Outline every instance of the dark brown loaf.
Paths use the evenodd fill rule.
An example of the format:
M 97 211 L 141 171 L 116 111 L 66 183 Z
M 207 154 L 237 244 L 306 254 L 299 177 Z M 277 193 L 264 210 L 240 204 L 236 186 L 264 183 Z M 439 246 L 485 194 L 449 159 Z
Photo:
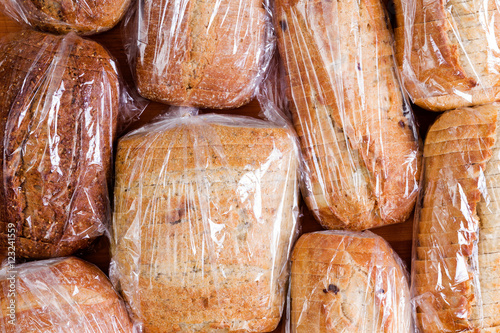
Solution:
M 138 89 L 144 97 L 157 101 L 175 105 L 181 105 L 205 108 L 235 108 L 247 103 L 253 97 L 256 87 L 262 78 L 262 70 L 265 60 L 267 36 L 269 23 L 261 0 L 190 0 L 186 2 L 158 0 L 147 0 L 139 3 L 141 14 L 139 21 L 139 32 L 137 44 L 137 62 L 136 69 Z
M 110 178 L 113 138 L 115 134 L 119 103 L 119 83 L 115 65 L 107 52 L 97 43 L 82 39 L 73 34 L 62 37 L 30 31 L 8 36 L 0 46 L 0 116 L 3 128 L 0 132 L 0 160 L 3 164 L 0 173 L 2 182 L 0 207 L 1 247 L 5 247 L 7 222 L 14 223 L 16 230 L 17 257 L 44 258 L 68 255 L 89 245 L 95 238 L 103 233 L 108 220 L 109 206 L 107 185 Z
M 15 301 L 16 309 L 15 324 L 10 323 L 8 306 L 13 298 L 9 296 L 10 276 L 5 267 L 0 272 L 0 322 L 3 333 L 37 333 L 41 332 L 62 333 L 89 333 L 93 332 L 108 333 L 130 333 L 134 332 L 132 323 L 129 317 L 124 303 L 115 291 L 106 276 L 96 267 L 80 259 L 71 257 L 34 262 L 20 265 L 15 268 L 16 294 Z
M 114 27 L 121 19 L 124 15 L 129 5 L 130 0 L 101 0 L 97 1 L 87 0 L 1 0 L 5 12 L 15 18 L 41 30 L 59 33 L 67 33 L 73 31 L 79 34 L 88 35 L 106 31 Z
M 382 2 L 363 0 L 359 2 L 349 0 L 333 1 L 278 0 L 276 4 L 275 25 L 280 53 L 284 60 L 295 128 L 301 140 L 302 151 L 307 165 L 304 199 L 323 226 L 332 229 L 342 228 L 360 230 L 403 221 L 410 215 L 415 202 L 418 186 L 420 156 L 417 138 L 410 110 L 403 107 L 403 100 L 395 70 L 391 36 L 385 20 Z
M 288 271 L 287 261 L 292 242 L 298 191 L 296 174 L 298 161 L 292 132 L 259 120 L 213 115 L 208 115 L 193 119 L 176 118 L 164 121 L 122 138 L 119 143 L 116 161 L 116 168 L 113 257 L 111 275 L 136 315 L 144 322 L 145 332 L 272 332 L 279 323 L 284 301 Z

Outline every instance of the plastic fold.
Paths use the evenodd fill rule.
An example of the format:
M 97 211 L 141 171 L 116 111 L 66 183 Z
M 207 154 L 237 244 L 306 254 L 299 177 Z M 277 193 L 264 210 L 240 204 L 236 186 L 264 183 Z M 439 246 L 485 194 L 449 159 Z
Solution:
M 291 290 L 290 294 L 291 312 L 289 325 L 292 333 L 347 332 L 382 332 L 405 333 L 413 332 L 411 312 L 410 293 L 406 268 L 401 260 L 384 239 L 370 232 L 325 231 L 304 234 L 296 244 L 292 255 Z
M 464 108 L 445 112 L 431 127 L 427 135 L 424 151 L 424 191 L 417 210 L 414 239 L 414 254 L 412 268 L 412 289 L 415 319 L 421 332 L 500 332 L 500 245 L 498 232 L 500 225 L 499 185 L 500 163 L 499 117 L 500 105 L 492 104 L 470 108 Z
M 112 249 L 111 278 L 143 325 L 146 332 L 204 332 L 209 331 L 232 332 L 272 332 L 279 323 L 284 305 L 289 268 L 288 258 L 295 237 L 298 211 L 298 149 L 294 132 L 283 125 L 247 117 L 211 114 L 197 115 L 197 110 L 181 108 L 170 112 L 148 125 L 128 134 L 120 140 L 116 162 L 115 205 Z
M 287 91 L 296 131 L 299 136 L 304 160 L 304 176 L 303 196 L 309 208 L 325 228 L 360 230 L 405 221 L 412 212 L 419 187 L 419 177 L 420 157 L 418 136 L 411 109 L 402 94 L 396 71 L 392 40 L 382 3 L 364 0 L 358 1 L 345 0 L 332 1 L 278 0 L 275 5 L 274 23 L 278 38 L 278 46 L 285 65 L 287 85 Z

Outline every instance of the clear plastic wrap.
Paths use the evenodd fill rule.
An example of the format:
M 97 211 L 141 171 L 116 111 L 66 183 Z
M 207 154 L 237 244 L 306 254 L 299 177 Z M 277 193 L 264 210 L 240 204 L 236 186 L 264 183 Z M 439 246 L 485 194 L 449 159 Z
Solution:
M 405 87 L 415 104 L 432 111 L 443 111 L 461 107 L 479 105 L 493 102 L 500 99 L 500 50 L 498 45 L 500 24 L 500 14 L 497 0 L 451 0 L 445 1 L 395 0 L 397 26 L 395 30 L 396 46 L 397 51 L 396 55 Z
M 418 191 L 420 156 L 418 136 L 411 109 L 401 92 L 393 56 L 393 43 L 381 2 L 368 0 L 353 1 L 349 0 L 333 1 L 277 0 L 274 17 L 280 53 L 284 61 L 288 86 L 287 90 L 295 126 L 300 139 L 305 162 L 303 196 L 308 206 L 323 226 L 332 229 L 342 228 L 360 230 L 403 221 L 411 214 Z
M 60 33 L 67 33 L 72 31 L 82 35 L 90 35 L 106 31 L 112 28 L 121 20 L 130 4 L 130 0 L 102 0 L 98 1 L 80 0 L 0 0 L 0 8 L 4 13 L 20 23 L 45 31 Z
M 137 29 L 128 33 L 129 44 L 127 48 L 140 93 L 146 98 L 168 104 L 203 108 L 224 109 L 236 108 L 251 101 L 264 77 L 275 48 L 275 42 L 267 0 L 142 0 L 137 2 L 136 14 L 128 24 Z
M 340 333 L 363 332 L 410 333 L 413 328 L 412 323 L 410 294 L 406 269 L 402 261 L 382 238 L 370 232 L 322 231 L 303 235 L 296 244 L 292 255 L 290 328 L 292 333 L 304 333 L 335 332 Z
M 494 104 L 447 111 L 429 128 L 424 149 L 424 189 L 421 201 L 416 213 L 412 270 L 412 292 L 415 316 L 420 332 L 500 332 L 500 236 L 496 234 L 500 228 L 499 182 L 500 168 L 500 133 L 498 125 L 500 105 Z
M 72 33 L 64 36 L 58 36 L 32 31 L 25 31 L 9 35 L 0 41 L 0 255 L 9 246 L 7 241 L 16 242 L 16 257 L 33 258 L 45 258 L 69 255 L 88 246 L 95 238 L 105 233 L 110 217 L 108 185 L 111 181 L 113 146 L 118 126 L 124 122 L 126 117 L 134 115 L 127 111 L 141 111 L 128 104 L 130 97 L 121 85 L 114 60 L 99 44 L 81 38 Z
M 116 162 L 115 205 L 112 249 L 111 278 L 139 320 L 143 321 L 145 332 L 270 332 L 278 325 L 284 305 L 289 268 L 288 258 L 295 235 L 298 210 L 298 149 L 294 132 L 284 126 L 277 126 L 267 121 L 246 117 L 210 114 L 196 115 L 196 111 L 181 108 L 166 115 L 149 125 L 128 134 L 120 140 Z
M 115 291 L 106 276 L 95 266 L 75 257 L 68 257 L 39 261 L 17 265 L 12 268 L 5 264 L 0 270 L 0 333 L 37 333 L 41 332 L 60 333 L 132 333 L 136 331 L 128 315 L 124 302 Z

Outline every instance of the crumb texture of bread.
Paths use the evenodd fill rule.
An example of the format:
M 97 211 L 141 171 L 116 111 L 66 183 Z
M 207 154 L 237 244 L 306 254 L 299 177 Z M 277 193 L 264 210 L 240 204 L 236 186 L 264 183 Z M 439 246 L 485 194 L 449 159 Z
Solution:
M 38 259 L 69 255 L 88 246 L 94 239 L 104 233 L 110 217 L 108 191 L 112 168 L 112 146 L 117 125 L 120 91 L 120 85 L 115 63 L 99 44 L 81 38 L 72 33 L 65 36 L 58 36 L 32 31 L 26 31 L 6 36 L 0 44 L 0 248 L 5 249 L 10 228 L 15 228 L 16 257 Z
M 73 32 L 83 35 L 90 35 L 106 31 L 114 27 L 122 18 L 125 14 L 130 4 L 130 0 L 101 0 L 97 1 L 89 0 L 1 0 L 3 11 L 8 15 L 18 21 L 44 31 L 63 34 Z
M 136 332 L 123 301 L 113 288 L 111 283 L 102 271 L 93 265 L 75 257 L 67 257 L 33 262 L 17 265 L 11 274 L 5 265 L 0 271 L 0 323 L 4 333 L 37 333 L 41 332 L 54 333 L 131 333 Z M 10 315 L 9 306 L 12 300 L 15 302 L 15 316 L 13 320 Z M 15 292 L 10 291 L 12 282 L 15 286 Z M 10 278 L 13 273 L 14 279 Z
M 392 39 L 385 16 L 382 2 L 367 0 L 316 1 L 298 0 L 277 0 L 274 19 L 280 53 L 284 61 L 288 86 L 287 92 L 291 105 L 295 127 L 299 136 L 306 167 L 303 196 L 309 208 L 325 228 L 361 230 L 405 221 L 412 212 L 418 191 L 421 159 L 418 136 L 410 106 L 404 101 L 396 72 Z
M 144 326 L 145 332 L 272 332 L 279 323 L 283 309 L 289 270 L 288 260 L 295 235 L 298 199 L 298 150 L 293 130 L 274 126 L 268 122 L 251 118 L 209 114 L 200 116 L 180 117 L 171 116 L 129 134 L 120 140 L 116 160 L 115 207 L 113 227 L 111 278 Z
M 371 232 L 323 231 L 303 235 L 296 244 L 292 256 L 291 293 L 291 333 L 309 333 L 332 332 L 339 333 L 362 332 L 412 333 L 410 295 L 407 273 L 403 263 L 386 241 Z
M 395 0 L 396 18 L 395 38 L 396 42 L 396 56 L 404 84 L 414 103 L 423 108 L 433 111 L 444 111 L 464 107 L 491 103 L 500 100 L 500 69 L 498 40 L 500 40 L 500 12 L 495 0 L 477 1 L 451 0 L 447 1 Z
M 173 105 L 218 109 L 227 109 L 239 107 L 250 101 L 263 78 L 273 49 L 273 43 L 270 20 L 261 0 L 190 0 L 184 1 L 146 0 L 140 2 L 136 51 L 136 75 L 139 92 L 148 99 Z
M 416 213 L 418 223 L 415 229 L 415 255 L 412 268 L 413 283 L 412 287 L 417 323 L 422 333 L 441 332 L 497 332 L 500 325 L 500 241 L 500 217 L 500 206 L 497 199 L 500 183 L 500 157 L 499 104 L 490 104 L 481 106 L 451 110 L 441 115 L 429 130 L 424 147 L 424 191 L 421 204 Z

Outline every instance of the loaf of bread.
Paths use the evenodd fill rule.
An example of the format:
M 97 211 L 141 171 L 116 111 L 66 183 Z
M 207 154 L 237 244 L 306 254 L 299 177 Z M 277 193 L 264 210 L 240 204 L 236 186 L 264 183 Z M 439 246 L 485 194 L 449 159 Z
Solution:
M 425 177 L 424 182 L 425 191 L 421 207 L 418 211 L 418 224 L 415 240 L 416 249 L 413 264 L 413 288 L 418 322 L 421 332 L 495 332 L 500 332 L 500 237 L 497 233 L 500 228 L 500 206 L 497 200 L 500 196 L 500 133 L 498 124 L 500 105 L 491 104 L 472 108 L 464 108 L 445 112 L 429 129 L 424 148 Z
M 16 237 L 16 256 L 28 258 L 44 258 L 69 255 L 88 246 L 95 238 L 103 234 L 109 218 L 109 204 L 107 184 L 111 175 L 112 145 L 115 133 L 119 107 L 120 87 L 115 63 L 100 45 L 71 34 L 63 37 L 31 31 L 6 36 L 0 43 L 0 248 L 5 249 L 7 236 Z M 8 233 L 8 223 L 15 224 L 15 235 Z
M 295 246 L 292 256 L 291 291 L 291 325 L 292 333 L 309 333 L 332 332 L 340 333 L 363 332 L 412 333 L 411 317 L 410 294 L 406 273 L 401 261 L 386 242 L 380 237 L 370 232 L 358 233 L 342 231 L 326 231 L 306 234 L 301 237 Z
M 358 230 L 404 221 L 412 213 L 418 190 L 420 156 L 418 139 L 411 111 L 403 99 L 396 74 L 391 37 L 380 1 L 363 0 L 359 1 L 347 0 L 336 1 L 276 0 L 275 26 L 278 36 L 280 53 L 284 61 L 295 127 L 301 140 L 302 151 L 306 164 L 306 185 L 303 192 L 303 196 L 308 206 L 324 227 L 335 229 L 344 228 Z
M 115 206 L 113 229 L 111 276 L 135 314 L 143 321 L 145 332 L 270 332 L 278 325 L 282 312 L 289 269 L 287 264 L 295 230 L 298 191 L 297 176 L 298 152 L 293 131 L 251 118 L 208 114 L 201 116 L 171 116 L 129 134 L 119 141 L 116 163 Z
M 267 16 L 261 0 L 192 0 L 182 1 L 146 0 L 139 3 L 138 33 L 136 49 L 136 75 L 139 92 L 148 99 L 174 105 L 221 109 L 238 107 L 250 101 L 263 77 L 269 56 L 273 49 L 270 37 L 270 20 Z
M 134 333 L 134 327 L 129 317 L 123 301 L 115 291 L 106 276 L 95 266 L 75 257 L 68 257 L 39 261 L 18 265 L 13 270 L 5 266 L 0 271 L 0 331 L 4 333 L 37 333 L 41 332 L 60 333 Z
M 124 15 L 129 5 L 130 0 L 103 0 L 97 1 L 81 0 L 0 0 L 0 6 L 3 12 L 17 21 L 31 26 L 44 31 L 48 31 L 56 33 L 67 33 L 72 31 L 84 35 L 89 35 L 106 31 L 114 27 L 121 19 Z
M 500 100 L 500 54 L 498 42 L 500 38 L 500 13 L 494 0 L 481 1 L 463 0 L 433 1 L 413 0 L 395 0 L 397 26 L 395 30 L 397 57 L 405 86 L 414 102 L 421 107 L 434 111 L 444 111 L 466 106 L 480 105 Z

